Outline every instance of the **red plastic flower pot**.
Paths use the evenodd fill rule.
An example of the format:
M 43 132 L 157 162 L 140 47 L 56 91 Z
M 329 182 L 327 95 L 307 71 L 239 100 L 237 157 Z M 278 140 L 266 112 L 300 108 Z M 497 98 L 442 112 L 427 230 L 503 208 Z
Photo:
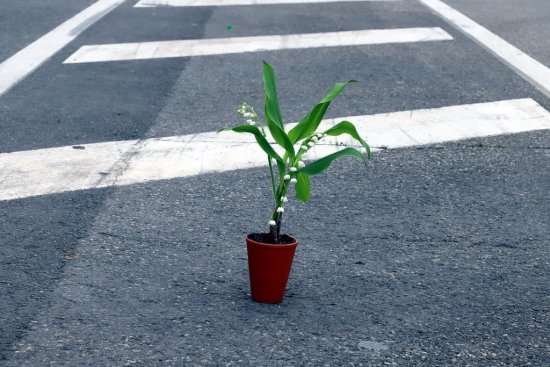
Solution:
M 298 244 L 296 239 L 292 238 L 292 243 L 288 244 L 271 244 L 259 242 L 251 239 L 249 234 L 246 239 L 248 256 L 249 273 L 251 289 L 252 299 L 257 302 L 264 303 L 280 303 L 283 299 L 291 268 L 296 248 Z

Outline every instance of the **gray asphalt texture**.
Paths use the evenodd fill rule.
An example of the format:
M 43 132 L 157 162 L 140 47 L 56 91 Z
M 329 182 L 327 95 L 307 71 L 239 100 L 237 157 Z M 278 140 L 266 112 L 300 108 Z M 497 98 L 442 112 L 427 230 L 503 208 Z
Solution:
M 0 284 L 0 360 L 5 357 L 13 342 L 23 335 L 27 327 L 33 320 L 39 310 L 51 301 L 51 290 L 57 283 L 67 260 L 74 256 L 74 248 L 78 240 L 85 237 L 89 226 L 105 197 L 106 190 L 93 190 L 89 192 L 66 193 L 61 195 L 36 197 L 27 199 L 0 203 L 0 227 L 2 231 L 0 250 L 0 267 L 1 271 Z
M 100 20 L 90 29 L 0 99 L 0 122 L 2 129 L 0 140 L 0 152 L 8 152 L 106 141 L 136 139 L 142 137 L 152 123 L 163 106 L 163 102 L 188 59 L 167 59 L 151 63 L 129 62 L 89 64 L 61 64 L 65 59 L 85 44 L 146 41 L 151 39 L 150 31 L 162 40 L 182 33 L 191 38 L 201 38 L 204 24 L 212 10 L 200 8 L 180 14 L 169 23 L 166 19 L 167 9 L 145 13 L 135 10 L 128 1 Z M 115 38 L 121 34 L 129 34 L 133 37 Z M 133 27 L 127 25 L 129 18 Z
M 520 1 L 510 0 L 486 0 L 482 1 L 470 0 L 447 0 L 447 3 L 485 27 L 550 68 L 550 4 L 545 0 L 524 0 Z
M 301 365 L 420 365 L 539 366 L 548 365 L 548 237 L 548 188 L 550 184 L 550 135 L 545 133 L 477 140 L 418 149 L 379 152 L 367 166 L 345 159 L 313 181 L 314 197 L 309 205 L 291 203 L 284 229 L 300 241 L 285 302 L 277 306 L 254 304 L 248 294 L 244 237 L 250 231 L 263 228 L 270 208 L 266 169 L 233 172 L 122 188 L 111 194 L 84 239 L 80 240 L 54 291 L 52 302 L 39 313 L 6 366 L 37 366 L 53 362 L 75 365 L 118 365 L 122 363 L 142 365 L 251 365 L 274 366 Z
M 95 2 L 93 0 L 72 0 L 68 2 L 64 0 L 23 0 L 19 1 L 5 0 L 0 0 L 0 61 L 3 61 L 70 18 Z
M 0 203 L 0 223 L 5 235 L 0 238 L 0 364 L 11 366 L 56 364 L 75 365 L 363 365 L 432 366 L 443 365 L 508 366 L 549 364 L 549 241 L 550 133 L 538 132 L 517 135 L 377 153 L 367 167 L 348 160 L 339 161 L 326 174 L 314 178 L 312 202 L 307 205 L 291 204 L 284 229 L 300 241 L 286 300 L 279 306 L 256 305 L 249 300 L 244 235 L 264 229 L 270 206 L 265 168 L 151 183 L 122 188 L 60 194 Z M 0 152 L 95 142 L 211 131 L 238 121 L 234 112 L 243 99 L 262 108 L 260 61 L 265 58 L 276 66 L 285 121 L 297 121 L 333 83 L 353 78 L 362 80 L 333 105 L 326 117 L 363 114 L 530 97 L 549 110 L 550 102 L 520 77 L 414 1 L 375 3 L 173 9 L 134 9 L 131 1 L 112 12 L 0 99 Z M 66 65 L 60 63 L 83 44 L 275 34 L 438 25 L 454 36 L 452 42 L 291 51 L 185 59 Z

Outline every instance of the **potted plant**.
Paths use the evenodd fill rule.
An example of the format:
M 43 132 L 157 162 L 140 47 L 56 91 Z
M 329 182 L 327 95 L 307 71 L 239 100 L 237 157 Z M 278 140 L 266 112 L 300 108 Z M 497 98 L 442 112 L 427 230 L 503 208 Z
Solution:
M 268 222 L 269 229 L 268 233 L 251 233 L 246 237 L 251 293 L 254 301 L 265 303 L 278 303 L 282 301 L 298 241 L 285 234 L 281 234 L 281 225 L 289 190 L 293 185 L 297 200 L 307 202 L 310 198 L 310 177 L 325 171 L 335 159 L 345 156 L 351 156 L 363 161 L 370 156 L 370 147 L 359 135 L 354 125 L 348 121 L 342 121 L 323 131 L 317 131 L 324 115 L 331 102 L 354 80 L 335 84 L 318 104 L 297 124 L 287 132 L 283 123 L 276 88 L 274 67 L 263 61 L 263 76 L 265 95 L 264 124 L 251 105 L 243 103 L 237 111 L 246 119 L 246 123 L 230 128 L 223 128 L 219 131 L 229 130 L 239 133 L 252 133 L 260 147 L 267 155 L 268 164 L 274 201 L 273 211 Z M 349 146 L 321 158 L 305 164 L 305 156 L 311 148 L 329 136 L 337 136 L 347 134 L 357 141 L 362 151 Z M 282 155 L 277 152 L 275 146 L 281 146 Z

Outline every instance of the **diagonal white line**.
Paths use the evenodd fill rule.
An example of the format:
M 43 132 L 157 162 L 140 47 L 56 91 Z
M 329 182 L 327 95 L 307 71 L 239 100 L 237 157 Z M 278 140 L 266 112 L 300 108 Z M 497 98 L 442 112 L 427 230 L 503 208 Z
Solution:
M 550 97 L 550 69 L 495 34 L 480 25 L 458 11 L 439 0 L 419 0 L 448 22 L 471 38 L 480 45 L 488 50 L 532 84 L 547 96 Z
M 0 64 L 0 96 L 6 92 L 36 69 L 74 39 L 82 32 L 126 0 L 100 0 L 57 27 L 15 54 Z
M 204 133 L 153 139 L 108 142 L 84 145 L 84 149 L 75 149 L 70 146 L 0 154 L 0 201 L 61 192 L 132 184 L 157 180 L 191 176 L 212 172 L 219 172 L 263 166 L 267 163 L 266 157 L 250 136 L 228 132 L 219 133 Z M 345 119 L 355 122 L 361 135 L 367 137 L 367 142 L 373 147 L 396 148 L 536 130 L 550 129 L 550 113 L 531 99 L 512 100 L 365 116 L 346 117 Z M 314 148 L 309 158 L 313 159 L 339 149 L 332 140 Z M 321 128 L 327 128 L 345 118 L 323 120 Z M 350 139 L 340 141 L 351 143 Z
M 212 39 L 184 40 L 132 43 L 97 45 L 88 45 L 81 48 L 67 59 L 63 63 L 80 63 L 163 58 L 184 57 L 227 54 L 293 49 L 366 45 L 392 43 L 401 43 L 452 40 L 451 36 L 440 28 L 403 28 L 399 29 L 384 29 L 321 33 L 244 37 L 239 37 Z
M 166 6 L 177 7 L 200 6 L 224 6 L 247 5 L 285 4 L 319 3 L 348 2 L 390 2 L 401 1 L 399 0 L 140 0 L 134 7 L 153 7 Z

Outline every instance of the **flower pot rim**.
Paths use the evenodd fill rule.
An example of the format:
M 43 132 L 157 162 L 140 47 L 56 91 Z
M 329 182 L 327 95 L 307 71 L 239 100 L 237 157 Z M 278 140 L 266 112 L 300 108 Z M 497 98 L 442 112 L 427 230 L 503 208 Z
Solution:
M 272 244 L 260 242 L 254 240 L 248 237 L 254 233 L 251 233 L 246 236 L 246 242 L 254 245 L 269 248 L 280 248 L 278 249 L 286 248 L 296 247 L 298 242 L 297 239 L 291 236 L 289 236 L 293 241 L 292 243 L 288 244 Z

